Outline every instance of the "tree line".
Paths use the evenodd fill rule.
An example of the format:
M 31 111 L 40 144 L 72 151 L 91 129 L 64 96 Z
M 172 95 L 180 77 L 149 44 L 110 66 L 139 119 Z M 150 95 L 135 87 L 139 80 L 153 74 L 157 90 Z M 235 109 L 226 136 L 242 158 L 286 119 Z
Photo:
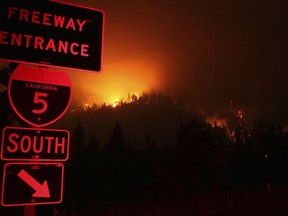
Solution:
M 268 192 L 275 187 L 285 185 L 288 179 L 288 131 L 283 127 L 266 127 L 260 122 L 249 129 L 238 123 L 232 136 L 225 127 L 209 124 L 204 118 L 191 119 L 186 123 L 180 124 L 175 130 L 177 139 L 175 148 L 159 148 L 149 133 L 145 139 L 145 147 L 139 150 L 130 149 L 125 140 L 125 133 L 121 126 L 121 122 L 117 121 L 112 129 L 110 139 L 102 149 L 94 134 L 85 142 L 85 135 L 80 120 L 72 133 L 71 148 L 71 159 L 68 163 L 66 202 L 72 204 L 86 205 L 88 203 L 96 203 L 100 204 L 114 202 L 126 202 L 138 200 L 172 199 L 192 197 L 202 193 L 209 193 L 213 191 L 219 191 L 248 190 L 255 189 Z
M 116 109 L 104 104 L 100 108 L 96 105 L 74 112 L 70 111 L 63 119 L 61 124 L 70 126 L 71 139 L 70 158 L 65 165 L 65 177 L 64 198 L 60 208 L 70 210 L 76 206 L 80 209 L 88 205 L 101 206 L 120 202 L 149 201 L 165 199 L 182 199 L 216 191 L 250 190 L 255 189 L 268 192 L 275 187 L 285 185 L 288 179 L 288 130 L 282 126 L 267 126 L 260 121 L 254 125 L 249 127 L 239 121 L 235 128 L 228 128 L 209 123 L 206 118 L 185 112 L 183 101 L 175 102 L 170 98 L 161 94 L 144 94 L 138 98 L 132 95 L 130 103 L 122 102 Z M 142 134 L 147 134 L 140 137 L 132 143 L 128 136 L 128 127 L 123 128 L 123 124 L 131 121 L 136 116 L 140 118 L 132 125 L 134 133 L 143 129 L 144 122 L 155 119 L 147 125 L 149 129 L 154 125 L 163 128 L 161 135 L 168 136 L 172 132 L 175 137 L 174 145 L 170 148 L 160 144 L 155 135 L 145 129 Z M 7 97 L 7 91 L 2 91 L 0 99 L 0 112 L 1 116 L 0 127 L 1 131 L 7 126 L 15 125 L 24 127 L 28 126 L 13 113 Z M 113 124 L 109 132 L 107 141 L 99 140 L 97 135 L 91 131 L 87 132 L 83 119 L 94 121 L 102 127 L 109 119 Z M 164 128 L 158 121 L 162 121 L 166 124 L 173 123 L 172 131 L 168 132 Z M 140 142 L 144 144 L 142 148 L 136 148 L 132 146 Z M 1 82 L 6 83 L 9 76 L 2 78 Z M 89 128 L 93 128 L 92 123 Z

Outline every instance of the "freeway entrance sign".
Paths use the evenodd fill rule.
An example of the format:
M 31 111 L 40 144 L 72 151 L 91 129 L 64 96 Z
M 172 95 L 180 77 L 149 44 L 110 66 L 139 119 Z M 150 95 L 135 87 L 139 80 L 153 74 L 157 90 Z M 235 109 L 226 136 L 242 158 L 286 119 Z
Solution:
M 38 1 L 32 0 L 0 0 L 0 6 L 1 10 L 0 17 L 0 59 L 22 63 L 30 63 L 38 65 L 61 67 L 92 71 L 101 71 L 102 67 L 103 25 L 104 27 L 104 12 L 99 10 L 53 0 Z
M 69 156 L 70 133 L 66 130 L 54 129 L 24 128 L 16 127 L 7 127 L 3 129 L 2 138 L 1 157 L 3 160 L 16 161 L 29 161 L 33 160 L 42 161 L 66 161 Z
M 63 176 L 64 168 L 63 164 L 59 163 L 7 163 L 4 167 L 3 183 L 2 185 L 1 204 L 4 206 L 13 206 L 47 204 L 56 204 L 62 202 L 63 190 Z

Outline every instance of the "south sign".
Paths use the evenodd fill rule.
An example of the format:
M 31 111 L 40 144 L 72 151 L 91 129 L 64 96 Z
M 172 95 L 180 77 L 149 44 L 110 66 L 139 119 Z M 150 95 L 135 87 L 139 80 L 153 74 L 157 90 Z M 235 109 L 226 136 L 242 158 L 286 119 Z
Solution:
M 15 161 L 19 160 L 24 161 L 29 161 L 33 160 L 40 161 L 66 161 L 69 156 L 69 151 L 70 135 L 69 131 L 65 130 L 55 129 L 45 129 L 29 128 L 11 127 L 7 127 L 3 129 L 2 137 L 1 158 L 4 160 Z
M 13 109 L 19 117 L 31 125 L 37 127 L 42 127 L 50 124 L 58 120 L 65 113 L 69 106 L 71 99 L 71 83 L 69 77 L 65 72 L 53 71 L 43 68 L 35 68 L 19 65 L 10 77 L 8 88 L 8 96 Z
M 100 71 L 102 63 L 103 27 L 104 14 L 102 11 L 52 0 L 39 1 L 31 0 L 1 0 L 0 3 L 1 12 L 0 17 L 0 59 L 11 61 L 31 63 L 39 65 L 62 67 L 92 71 Z

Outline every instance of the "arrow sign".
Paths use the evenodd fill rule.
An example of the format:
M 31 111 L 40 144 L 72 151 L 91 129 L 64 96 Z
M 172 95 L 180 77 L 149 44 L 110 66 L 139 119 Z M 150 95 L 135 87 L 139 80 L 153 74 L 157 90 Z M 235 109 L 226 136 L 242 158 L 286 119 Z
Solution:
M 4 164 L 2 183 L 1 204 L 3 206 L 18 206 L 52 204 L 58 204 L 62 202 L 63 195 L 64 169 L 64 165 L 61 163 L 57 163 L 19 162 L 13 162 Z
M 43 184 L 41 184 L 30 175 L 23 169 L 16 175 L 19 177 L 32 188 L 36 191 L 32 196 L 33 197 L 50 198 L 50 195 L 48 186 L 47 181 L 44 181 Z

